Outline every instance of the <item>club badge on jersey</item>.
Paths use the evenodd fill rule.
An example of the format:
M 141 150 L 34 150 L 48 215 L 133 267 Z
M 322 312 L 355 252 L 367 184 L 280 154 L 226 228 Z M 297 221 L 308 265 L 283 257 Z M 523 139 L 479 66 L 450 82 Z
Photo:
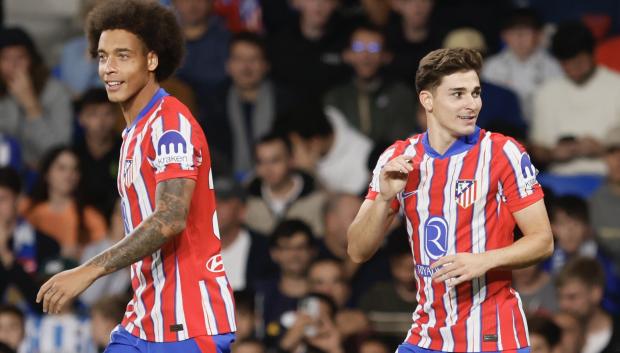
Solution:
M 456 201 L 461 207 L 465 209 L 472 205 L 479 197 L 479 191 L 478 184 L 477 180 L 458 180 L 456 184 L 455 197 Z

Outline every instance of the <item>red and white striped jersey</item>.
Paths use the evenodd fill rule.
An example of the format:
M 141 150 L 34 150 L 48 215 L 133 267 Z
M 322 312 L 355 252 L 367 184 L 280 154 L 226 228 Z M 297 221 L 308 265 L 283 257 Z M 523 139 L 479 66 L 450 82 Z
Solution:
M 143 220 L 153 213 L 155 206 L 156 183 L 175 178 L 188 178 L 194 180 L 196 184 L 190 207 L 185 230 L 152 254 L 131 265 L 131 280 L 134 293 L 122 322 L 125 329 L 133 335 L 152 342 L 166 342 L 179 341 L 202 335 L 215 335 L 236 331 L 232 290 L 225 273 L 220 251 L 220 243 L 209 151 L 204 133 L 187 108 L 176 99 L 160 89 L 131 125 L 123 133 L 123 141 L 119 163 L 118 188 L 121 197 L 126 236 L 130 236 Z
M 405 342 L 430 350 L 461 352 L 476 352 L 514 350 L 530 346 L 527 327 L 520 296 L 511 287 L 511 271 L 491 270 L 484 276 L 451 288 L 444 283 L 434 283 L 430 277 L 436 270 L 430 268 L 431 264 L 443 256 L 462 252 L 479 253 L 513 244 L 515 221 L 512 214 L 543 198 L 542 190 L 536 179 L 536 171 L 523 147 L 511 138 L 477 128 L 475 132 L 456 141 L 445 154 L 441 155 L 432 149 L 425 134 L 420 134 L 403 141 L 397 141 L 382 154 L 377 163 L 367 197 L 373 201 L 380 191 L 379 175 L 382 167 L 391 159 L 400 155 L 411 156 L 415 170 L 409 173 L 405 189 L 393 200 L 392 208 L 403 212 L 414 262 L 418 305 L 413 314 L 413 323 Z

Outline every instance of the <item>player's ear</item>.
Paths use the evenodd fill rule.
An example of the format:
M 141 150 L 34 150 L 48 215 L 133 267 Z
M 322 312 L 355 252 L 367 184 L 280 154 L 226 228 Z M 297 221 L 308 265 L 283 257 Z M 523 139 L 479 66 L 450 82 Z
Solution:
M 148 70 L 152 72 L 155 71 L 158 66 L 158 56 L 154 51 L 150 51 L 147 55 L 147 64 Z
M 419 100 L 421 104 L 425 109 L 427 111 L 432 112 L 433 106 L 433 97 L 431 92 L 427 90 L 422 90 L 419 95 Z

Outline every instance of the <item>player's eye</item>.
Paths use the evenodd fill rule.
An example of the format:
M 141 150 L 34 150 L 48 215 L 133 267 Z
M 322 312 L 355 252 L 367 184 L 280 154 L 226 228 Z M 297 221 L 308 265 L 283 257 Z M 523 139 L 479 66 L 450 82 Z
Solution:
M 472 93 L 472 95 L 474 98 L 478 98 L 480 96 L 481 92 L 480 91 L 476 91 Z
M 104 57 L 106 56 L 102 54 L 98 54 L 98 61 L 101 63 L 105 62 L 106 58 Z
M 462 92 L 454 92 L 452 95 L 455 97 L 460 98 L 462 96 Z

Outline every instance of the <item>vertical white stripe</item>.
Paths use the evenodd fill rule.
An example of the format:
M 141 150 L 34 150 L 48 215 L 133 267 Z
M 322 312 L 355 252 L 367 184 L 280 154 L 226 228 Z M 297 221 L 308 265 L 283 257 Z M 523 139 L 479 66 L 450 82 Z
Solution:
M 185 318 L 181 282 L 179 267 L 178 262 L 178 257 L 175 256 L 175 272 L 176 277 L 175 290 L 175 318 L 176 324 L 182 324 L 183 330 L 177 332 L 177 336 L 179 340 L 183 340 L 188 338 L 187 325 Z
M 146 339 L 146 334 L 143 328 L 142 321 L 146 313 L 146 309 L 141 297 L 146 287 L 146 281 L 141 271 L 141 267 L 144 261 L 141 260 L 135 263 L 136 268 L 134 270 L 140 283 L 138 288 L 136 289 L 135 294 L 136 302 L 134 307 L 137 315 L 134 323 L 139 330 L 140 338 Z
M 521 315 L 522 320 L 524 324 L 524 329 L 528 346 L 530 346 L 529 329 L 528 324 L 526 319 L 526 315 L 523 308 L 522 301 L 518 292 L 514 290 L 510 290 L 515 294 L 518 303 L 518 307 Z M 518 339 L 518 336 L 514 338 Z
M 480 148 L 479 157 L 475 174 L 475 179 L 478 185 L 478 192 L 480 196 L 477 202 L 473 204 L 472 235 L 472 253 L 483 253 L 486 248 L 486 216 L 485 212 L 487 197 L 489 189 L 489 173 L 491 154 L 492 142 L 488 131 L 480 143 Z M 472 340 L 472 351 L 481 351 L 482 330 L 481 315 L 481 306 L 486 298 L 486 282 L 485 277 L 479 277 L 472 281 L 474 293 L 472 307 L 468 320 L 472 326 L 470 331 L 468 324 L 468 333 Z
M 496 312 L 497 332 L 498 340 L 497 342 L 498 346 L 498 350 L 501 351 L 503 350 L 502 338 L 501 333 L 501 324 L 500 320 L 499 309 L 497 305 L 496 306 Z
M 229 290 L 228 286 L 228 282 L 226 276 L 218 276 L 216 280 L 220 288 L 220 293 L 223 299 L 225 305 L 227 317 L 231 328 L 234 331 L 236 331 L 235 314 L 234 306 L 232 296 Z
M 192 141 L 191 137 L 192 129 L 191 125 L 188 119 L 179 112 L 179 118 L 180 132 L 186 141 L 187 144 L 186 149 L 187 147 L 186 153 L 189 158 L 191 162 L 186 165 L 182 163 L 181 168 L 185 170 L 190 170 L 194 167 L 193 158 L 194 155 Z
M 517 349 L 520 349 L 521 347 L 520 343 L 518 339 L 518 335 L 517 331 L 516 324 L 514 316 L 514 311 L 511 310 L 511 315 L 513 331 L 514 339 L 516 343 Z
M 135 189 L 137 197 L 139 207 L 142 219 L 142 221 L 148 217 L 153 213 L 148 192 L 143 178 L 141 172 L 142 151 L 141 146 L 141 139 L 136 141 L 136 146 L 134 150 L 134 161 L 132 165 L 133 171 L 133 185 Z
M 406 336 L 405 341 L 406 343 L 409 339 L 414 329 L 418 326 L 417 322 L 421 316 L 417 313 L 420 309 L 421 290 L 416 290 L 416 302 L 418 303 L 412 314 L 412 325 Z M 413 233 L 413 228 L 412 223 L 405 212 L 404 215 L 408 237 L 408 239 L 415 265 L 414 246 L 419 246 L 419 244 L 414 244 L 412 239 Z M 417 289 L 421 288 L 421 282 L 420 277 L 414 267 L 414 278 L 416 282 Z
M 152 255 L 152 261 L 151 272 L 152 274 L 155 292 L 154 305 L 152 310 L 152 314 L 154 325 L 155 338 L 156 342 L 164 342 L 164 324 L 163 320 L 161 296 L 165 280 L 161 254 L 161 248 Z
M 199 283 L 201 294 L 201 299 L 205 321 L 205 325 L 207 329 L 207 333 L 210 335 L 214 335 L 218 334 L 217 325 L 215 319 L 215 317 L 208 292 L 204 281 L 199 281 Z
M 433 159 L 425 155 L 420 167 L 421 190 L 418 193 L 418 198 L 417 209 L 420 220 L 419 228 L 418 228 L 420 239 L 420 251 L 422 264 L 426 265 L 430 265 L 431 261 L 426 252 L 426 239 L 425 224 L 429 217 L 430 196 L 431 182 L 434 174 L 433 165 Z M 423 276 L 423 284 L 426 301 L 422 307 L 429 319 L 427 323 L 423 324 L 420 334 L 422 339 L 418 345 L 423 348 L 430 348 L 431 340 L 428 334 L 429 327 L 434 327 L 436 323 L 435 313 L 432 307 L 434 299 L 434 294 L 432 278 Z
M 528 180 L 523 177 L 521 170 L 521 161 L 522 153 L 516 145 L 512 141 L 508 140 L 504 145 L 503 150 L 508 158 L 517 182 L 516 186 L 519 192 L 520 197 L 522 198 L 532 194 L 534 190 L 526 186 Z
M 162 117 L 158 117 L 152 122 L 150 126 L 151 132 L 151 142 L 156 155 L 160 152 L 157 150 L 158 144 L 158 142 L 160 138 L 163 134 L 163 119 Z
M 444 198 L 443 213 L 448 224 L 447 245 L 447 255 L 456 254 L 456 237 L 458 205 L 455 198 L 456 183 L 461 172 L 464 158 L 467 153 L 462 153 L 450 158 L 446 183 L 444 190 Z M 442 335 L 443 341 L 442 351 L 452 351 L 455 345 L 451 330 L 451 326 L 455 325 L 457 320 L 458 314 L 457 293 L 455 287 L 448 289 L 446 285 L 446 291 L 443 296 L 443 302 L 446 313 L 446 318 L 445 327 L 439 329 Z

